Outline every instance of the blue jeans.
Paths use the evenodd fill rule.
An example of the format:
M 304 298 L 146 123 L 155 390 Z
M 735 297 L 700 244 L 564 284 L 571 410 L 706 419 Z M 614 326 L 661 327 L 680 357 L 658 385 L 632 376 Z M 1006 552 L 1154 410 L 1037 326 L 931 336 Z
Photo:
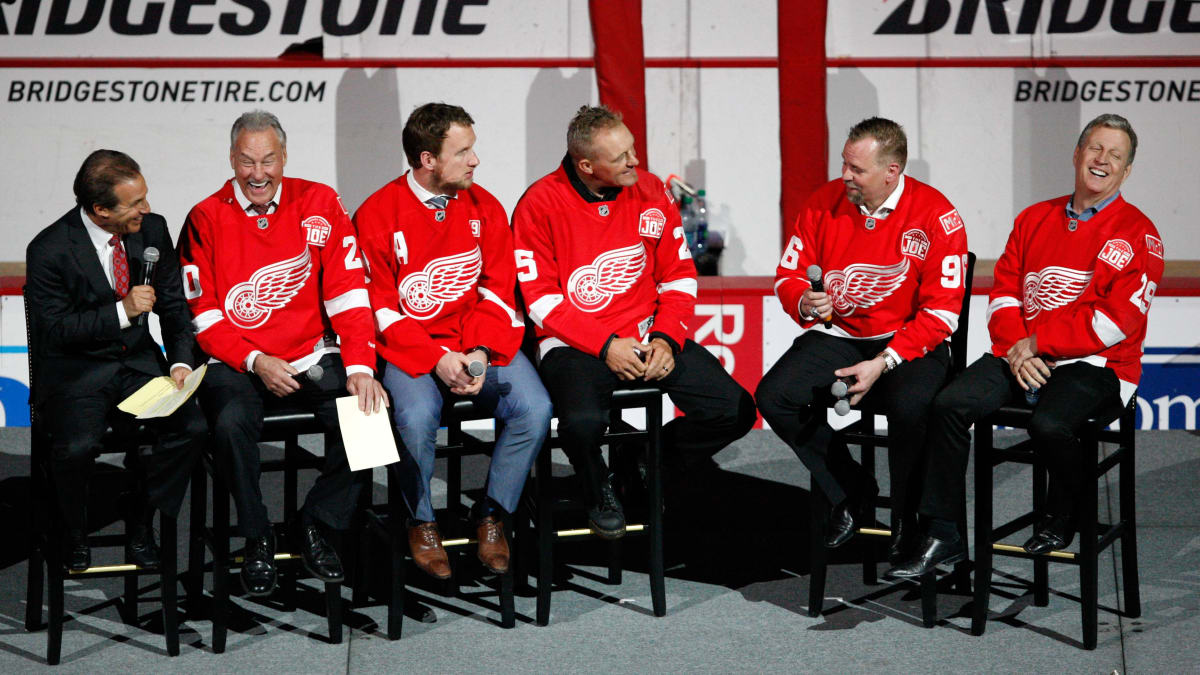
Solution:
M 488 474 L 487 495 L 509 513 L 515 511 L 528 473 L 549 431 L 552 408 L 549 398 L 535 370 L 523 354 L 518 352 L 507 367 L 489 366 L 482 389 L 475 397 L 478 404 L 503 424 L 496 442 Z M 434 469 L 436 441 L 444 401 L 447 396 L 455 397 L 435 375 L 425 374 L 415 378 L 388 362 L 383 381 L 393 402 L 395 427 L 414 462 L 402 462 L 400 472 L 419 470 L 419 480 L 402 480 L 402 489 L 417 521 L 435 521 L 430 495 L 430 483 Z

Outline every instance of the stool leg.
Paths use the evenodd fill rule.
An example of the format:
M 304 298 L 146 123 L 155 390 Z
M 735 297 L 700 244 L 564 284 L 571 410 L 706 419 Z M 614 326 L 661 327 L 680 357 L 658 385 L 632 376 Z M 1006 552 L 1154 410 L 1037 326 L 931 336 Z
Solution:
M 138 578 L 136 574 L 126 574 L 123 579 L 124 585 L 124 599 L 120 613 L 124 622 L 128 625 L 133 626 L 137 624 L 138 620 L 138 611 L 139 589 Z
M 204 535 L 207 519 L 207 476 L 203 460 L 196 462 L 191 484 L 188 565 L 185 582 L 188 604 L 193 607 L 198 607 L 203 597 L 205 548 Z
M 229 491 L 220 478 L 213 478 L 213 549 L 213 582 L 212 621 L 213 629 L 212 644 L 214 653 L 221 653 L 225 652 L 229 616 L 230 612 L 229 583 L 231 561 L 230 556 L 230 526 Z
M 992 573 L 992 478 L 992 426 L 984 420 L 975 425 L 975 571 L 974 596 L 972 616 L 971 633 L 976 636 L 984 634 L 990 599 L 990 585 Z
M 500 575 L 500 584 L 499 597 L 501 608 L 501 628 L 513 628 L 515 624 L 514 572 L 511 568 L 504 574 Z
M 1033 468 L 1033 508 L 1037 521 L 1046 516 L 1046 507 L 1045 500 L 1047 481 L 1046 466 L 1039 461 L 1035 461 Z M 1048 580 L 1048 563 L 1046 557 L 1038 557 L 1033 559 L 1034 576 L 1034 606 L 1045 607 L 1049 603 Z
M 1121 430 L 1120 438 L 1122 455 L 1118 468 L 1119 474 L 1121 527 L 1122 583 L 1124 592 L 1125 616 L 1133 619 L 1141 616 L 1140 594 L 1137 561 L 1136 513 L 1135 486 L 1135 440 L 1136 410 L 1130 407 L 1120 420 Z
M 937 610 L 937 576 L 936 571 L 932 571 L 919 578 L 922 610 L 922 623 L 925 628 L 931 628 L 936 624 Z
M 649 514 L 650 578 L 653 614 L 657 617 L 666 615 L 664 546 L 662 525 L 663 513 L 662 456 L 661 427 L 661 396 L 656 396 L 653 401 L 646 406 L 646 424 L 648 436 L 648 469 L 650 513 Z
M 862 560 L 862 577 L 864 585 L 874 585 L 878 583 L 878 577 L 875 541 L 874 537 L 858 537 Z M 861 462 L 864 472 L 868 475 L 875 477 L 875 445 L 865 444 L 860 446 L 861 450 Z M 876 505 L 875 500 L 868 495 L 864 502 L 862 510 L 866 517 L 860 526 L 874 527 L 875 523 Z M 864 413 L 859 423 L 862 433 L 874 433 L 874 416 Z M 899 516 L 899 512 L 893 503 L 891 520 L 893 529 Z
M 177 520 L 160 513 L 161 547 L 161 601 L 167 650 L 168 656 L 178 656 L 180 651 L 177 603 L 177 577 L 178 559 Z
M 29 524 L 30 530 L 29 548 L 30 556 L 28 562 L 25 627 L 27 631 L 39 630 L 42 625 L 42 612 L 46 561 L 45 548 L 54 539 L 48 535 L 46 517 L 48 501 L 41 498 L 41 495 L 47 494 L 39 462 L 35 455 L 31 458 L 30 491 L 31 499 Z M 34 446 L 39 445 L 35 439 Z
M 622 551 L 623 549 L 621 540 L 615 540 L 608 543 L 608 552 L 609 556 L 608 565 L 608 578 L 607 583 L 617 585 L 622 584 Z
M 1088 650 L 1094 649 L 1097 643 L 1098 615 L 1098 554 L 1097 547 L 1098 487 L 1094 480 L 1085 485 L 1078 508 L 1080 509 L 1080 549 L 1079 553 L 1081 616 L 1084 648 Z M 1083 439 L 1084 463 L 1085 476 L 1096 478 L 1098 470 L 1097 461 L 1098 445 L 1094 436 Z
M 50 563 L 48 567 L 49 597 L 49 612 L 47 634 L 47 661 L 49 665 L 56 665 L 60 662 L 64 613 L 64 583 L 62 567 L 62 560 L 56 555 L 49 555 L 48 559 Z
M 388 615 L 387 636 L 388 640 L 397 640 L 401 638 L 403 625 L 405 598 L 405 577 L 406 573 L 405 556 L 405 540 L 398 534 L 404 529 L 394 525 L 389 519 L 389 526 L 392 531 L 389 537 L 389 559 L 391 570 L 390 580 L 391 584 L 388 602 Z M 395 518 L 393 513 L 388 519 Z
M 808 616 L 817 617 L 822 614 L 827 572 L 827 551 L 825 547 L 823 535 L 826 525 L 827 502 L 816 483 L 812 480 L 809 498 L 810 524 L 810 579 Z
M 552 481 L 552 454 L 548 446 L 536 459 L 536 481 L 535 485 L 537 500 L 536 524 L 538 556 L 538 571 L 536 613 L 535 625 L 547 626 L 550 615 L 551 592 L 553 583 L 553 550 L 556 538 L 554 530 L 554 501 Z
M 330 640 L 331 644 L 340 644 L 343 639 L 343 619 L 341 589 L 342 584 L 338 582 L 325 582 L 324 591 Z
M 301 449 L 298 442 L 298 436 L 294 435 L 285 440 L 284 531 L 283 542 L 286 542 L 286 537 L 295 523 L 298 509 L 298 466 L 301 456 Z M 281 599 L 284 611 L 291 612 L 295 611 L 297 606 L 297 573 L 293 565 L 280 566 L 278 575 Z M 287 544 L 280 542 L 276 547 L 286 549 Z

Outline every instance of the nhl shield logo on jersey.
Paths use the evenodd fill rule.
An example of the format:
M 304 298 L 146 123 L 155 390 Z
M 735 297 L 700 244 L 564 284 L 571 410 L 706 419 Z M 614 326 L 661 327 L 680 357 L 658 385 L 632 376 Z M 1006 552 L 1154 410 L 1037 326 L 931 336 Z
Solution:
M 940 216 L 939 220 L 942 225 L 945 232 L 948 235 L 964 227 L 965 225 L 957 210 L 955 209 Z
M 479 238 L 481 231 L 481 221 L 478 219 L 470 219 L 469 223 L 472 234 L 475 238 Z
M 903 255 L 916 257 L 924 261 L 930 246 L 930 242 L 926 234 L 921 229 L 913 229 L 905 232 L 902 237 L 901 246 L 901 254 Z
M 1133 257 L 1133 251 L 1131 245 L 1125 241 L 1120 239 L 1112 239 L 1107 241 L 1097 258 L 1119 270 L 1123 269 Z
M 610 212 L 609 206 L 606 204 L 601 204 L 598 208 L 598 212 L 600 216 L 608 216 Z
M 445 220 L 446 214 L 445 210 L 437 210 L 434 215 L 436 222 L 442 222 Z
M 302 225 L 306 231 L 306 243 L 323 247 L 326 243 L 331 232 L 331 227 L 327 220 L 320 216 L 315 215 L 307 218 L 302 221 Z
M 568 295 L 573 305 L 585 312 L 596 312 L 606 307 L 614 296 L 630 289 L 641 275 L 646 263 L 645 249 L 640 241 L 633 245 L 604 252 L 597 256 L 591 264 L 579 267 L 570 275 L 567 285 Z
M 651 208 L 641 213 L 639 220 L 639 235 L 657 238 L 661 238 L 666 222 L 666 218 L 662 211 L 656 208 Z
M 1161 240 L 1157 237 L 1147 234 L 1145 237 L 1146 246 L 1149 254 L 1160 259 L 1164 259 L 1164 248 Z

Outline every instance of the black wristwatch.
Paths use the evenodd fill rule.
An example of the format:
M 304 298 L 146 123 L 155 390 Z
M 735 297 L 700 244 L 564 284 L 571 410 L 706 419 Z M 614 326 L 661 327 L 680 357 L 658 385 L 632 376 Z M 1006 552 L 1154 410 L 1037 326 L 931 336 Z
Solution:
M 491 360 L 491 353 L 490 349 L 483 345 L 477 345 L 464 350 L 463 349 L 463 354 L 469 354 L 475 351 L 484 351 L 486 360 L 490 366 Z

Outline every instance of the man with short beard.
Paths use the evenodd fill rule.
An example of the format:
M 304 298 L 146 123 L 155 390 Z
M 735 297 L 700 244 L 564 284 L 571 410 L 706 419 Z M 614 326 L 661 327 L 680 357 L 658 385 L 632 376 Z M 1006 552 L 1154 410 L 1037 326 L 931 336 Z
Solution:
M 286 136 L 277 118 L 266 111 L 245 112 L 233 123 L 229 159 L 235 176 L 191 210 L 179 239 L 184 284 L 199 345 L 213 358 L 199 394 L 213 430 L 214 456 L 232 492 L 246 546 L 240 579 L 250 596 L 268 596 L 276 586 L 275 537 L 259 487 L 260 463 L 258 443 L 266 405 L 287 405 L 313 410 L 325 431 L 324 465 L 301 510 L 292 533 L 306 569 L 325 583 L 341 581 L 345 574 L 335 549 L 326 541 L 326 531 L 348 529 L 359 493 L 370 474 L 350 472 L 334 399 L 343 388 L 358 397 L 359 409 L 370 414 L 387 406 L 386 392 L 374 378 L 374 331 L 364 273 L 352 224 L 332 187 L 282 175 L 287 159 Z M 317 364 L 324 376 L 305 384 L 296 376 Z
M 387 361 L 383 381 L 395 403 L 394 420 L 405 447 L 415 460 L 394 465 L 393 481 L 406 471 L 420 474 L 400 483 L 414 515 L 409 528 L 409 544 L 417 567 L 440 580 L 451 574 L 430 498 L 437 435 L 444 403 L 459 397 L 472 397 L 477 406 L 495 415 L 499 432 L 491 459 L 485 495 L 473 508 L 479 559 L 493 573 L 507 572 L 510 556 L 503 523 L 518 505 L 525 480 L 549 430 L 551 404 L 533 366 L 519 350 L 525 326 L 515 310 L 516 274 L 508 219 L 500 202 L 473 181 L 476 167 L 474 121 L 462 107 L 430 102 L 412 111 L 401 136 L 411 170 L 378 190 L 357 210 L 354 219 L 371 272 L 369 287 L 376 318 L 380 355 Z
M 826 421 L 826 408 L 813 405 L 837 378 L 848 378 L 852 405 L 870 393 L 871 403 L 888 415 L 888 451 L 892 504 L 892 535 L 888 555 L 894 562 L 915 546 L 916 533 L 912 483 L 924 444 L 925 421 L 932 399 L 945 380 L 950 362 L 948 339 L 957 327 L 963 298 L 967 252 L 965 226 L 956 209 L 938 190 L 904 173 L 908 146 L 903 128 L 891 120 L 873 117 L 852 126 L 843 150 L 842 176 L 814 192 L 797 218 L 777 270 L 776 292 L 785 311 L 806 329 L 763 378 L 755 395 L 764 418 L 812 472 L 814 495 L 819 489 L 833 506 L 824 545 L 831 548 L 846 544 L 865 518 L 873 523 L 873 516 L 860 508 L 868 496 L 878 491 L 874 476 L 865 474 Z M 815 289 L 806 274 L 811 265 L 821 269 L 824 290 Z
M 1121 196 L 1120 187 L 1131 172 L 1138 137 L 1125 117 L 1104 113 L 1086 124 L 1073 152 L 1074 193 L 1032 205 L 1018 215 L 1004 251 L 996 263 L 988 310 L 988 327 L 993 347 L 937 395 L 930 420 L 928 454 L 920 512 L 929 525 L 920 550 L 888 571 L 892 577 L 918 577 L 965 554 L 966 546 L 952 528 L 965 499 L 965 477 L 972 424 L 1010 402 L 1032 399 L 1033 412 L 1028 428 L 1036 453 L 1045 459 L 1049 476 L 1046 511 L 1023 546 L 1028 554 L 1045 554 L 1071 545 L 1080 516 L 1076 508 L 1083 490 L 1095 490 L 1094 478 L 1081 472 L 1079 432 L 1089 416 L 1112 421 L 1129 403 L 1138 383 L 1149 308 L 1164 269 L 1164 247 L 1153 222 Z

